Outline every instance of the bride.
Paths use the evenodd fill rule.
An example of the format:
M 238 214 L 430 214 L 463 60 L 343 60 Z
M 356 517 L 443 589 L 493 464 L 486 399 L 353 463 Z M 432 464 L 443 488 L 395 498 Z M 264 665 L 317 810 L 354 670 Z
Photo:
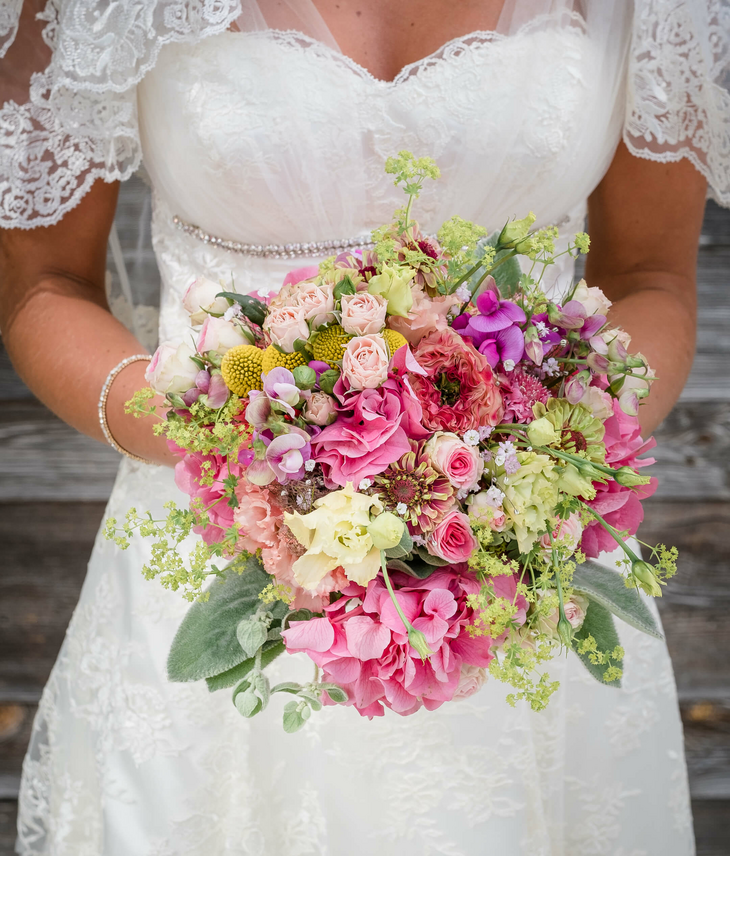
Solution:
M 106 249 L 120 181 L 144 164 L 154 195 L 153 242 L 162 278 L 160 340 L 180 337 L 188 323 L 181 297 L 199 274 L 252 290 L 277 288 L 289 270 L 312 262 L 310 242 L 358 239 L 389 218 L 399 196 L 383 172 L 384 159 L 404 148 L 437 159 L 443 177 L 420 199 L 420 225 L 427 232 L 455 213 L 494 228 L 533 209 L 539 226 L 557 224 L 565 235 L 581 229 L 587 211 L 592 242 L 586 276 L 614 300 L 615 323 L 627 329 L 661 376 L 641 416 L 647 435 L 664 418 L 682 389 L 693 355 L 695 259 L 707 183 L 719 201 L 730 204 L 730 98 L 722 82 L 729 56 L 727 0 L 468 0 L 367 0 L 118 0 L 0 0 L 0 96 L 0 266 L 3 339 L 20 374 L 40 399 L 66 421 L 124 454 L 107 513 L 122 516 L 131 505 L 157 512 L 175 493 L 172 456 L 146 421 L 123 415 L 123 402 L 144 383 L 145 362 L 141 345 L 108 311 L 104 289 Z M 126 553 L 98 538 L 78 607 L 39 707 L 21 783 L 18 850 L 24 854 L 691 854 L 693 835 L 676 693 L 666 646 L 630 629 L 620 629 L 626 656 L 625 687 L 617 691 L 591 681 L 573 655 L 551 665 L 563 686 L 544 713 L 506 705 L 503 686 L 492 682 L 470 699 L 409 717 L 362 721 L 350 710 L 325 709 L 299 734 L 284 735 L 277 714 L 244 721 L 223 693 L 166 681 L 165 657 L 184 610 L 183 601 L 140 577 L 150 547 L 138 540 Z M 282 659 L 279 674 L 299 680 L 301 658 Z M 101 389 L 108 389 L 104 434 L 97 411 Z M 557 288 L 573 278 L 568 256 Z

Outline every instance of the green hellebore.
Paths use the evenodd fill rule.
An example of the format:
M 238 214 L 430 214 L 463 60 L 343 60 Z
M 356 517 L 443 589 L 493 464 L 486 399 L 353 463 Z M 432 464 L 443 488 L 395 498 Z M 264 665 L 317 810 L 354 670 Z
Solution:
M 407 266 L 401 269 L 385 265 L 380 274 L 374 276 L 368 283 L 368 293 L 380 295 L 387 300 L 387 311 L 388 315 L 406 316 L 412 307 L 413 301 L 410 286 L 414 271 Z

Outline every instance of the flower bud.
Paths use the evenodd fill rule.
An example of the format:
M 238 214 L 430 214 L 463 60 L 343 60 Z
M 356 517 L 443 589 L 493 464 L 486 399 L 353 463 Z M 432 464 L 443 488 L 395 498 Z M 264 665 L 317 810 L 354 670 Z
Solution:
M 619 398 L 619 405 L 623 412 L 630 416 L 637 417 L 639 412 L 639 399 L 637 391 L 625 391 L 627 392 L 622 392 Z
M 388 512 L 383 512 L 371 521 L 367 529 L 375 547 L 379 550 L 386 550 L 397 546 L 402 538 L 405 526 L 403 520 L 392 513 Z
M 566 383 L 565 390 L 565 397 L 569 403 L 575 405 L 581 402 L 585 395 L 588 387 L 587 382 L 591 378 L 590 372 L 586 371 L 577 374 Z
M 596 352 L 590 352 L 586 358 L 586 362 L 592 371 L 598 374 L 607 374 L 609 370 L 609 361 L 605 356 Z
M 340 373 L 338 369 L 332 368 L 324 372 L 319 377 L 319 386 L 321 390 L 331 395 L 334 391 L 334 387 L 340 377 Z
M 301 390 L 305 390 L 313 388 L 315 386 L 317 378 L 317 374 L 312 368 L 307 365 L 302 366 L 297 366 L 292 372 L 295 382 L 296 387 Z
M 535 326 L 530 325 L 525 332 L 525 352 L 528 357 L 534 364 L 538 366 L 542 364 L 544 355 L 544 349 L 537 330 Z
M 623 466 L 615 471 L 614 480 L 621 485 L 632 488 L 641 485 L 645 485 L 650 483 L 650 477 L 641 475 L 629 466 Z
M 554 442 L 558 440 L 558 434 L 553 426 L 547 418 L 537 418 L 527 426 L 527 430 L 528 440 L 532 446 L 543 446 Z
M 498 242 L 498 246 L 502 248 L 513 248 L 527 237 L 531 227 L 535 223 L 536 217 L 534 213 L 530 212 L 526 218 L 506 223 L 500 234 Z
M 572 645 L 574 637 L 574 631 L 566 617 L 562 613 L 557 628 L 558 635 L 563 645 L 569 648 Z
M 632 564 L 632 575 L 641 586 L 645 592 L 651 596 L 662 596 L 661 585 L 654 567 L 642 560 L 635 560 Z
M 424 634 L 419 630 L 415 628 L 410 628 L 408 634 L 409 644 L 418 652 L 422 660 L 424 660 L 434 653 L 429 647 Z
M 584 471 L 583 466 L 579 469 L 570 462 L 560 469 L 560 474 L 558 482 L 559 489 L 573 496 L 582 497 L 587 500 L 594 499 L 596 495 L 596 490 L 589 475 L 594 474 L 590 471 Z

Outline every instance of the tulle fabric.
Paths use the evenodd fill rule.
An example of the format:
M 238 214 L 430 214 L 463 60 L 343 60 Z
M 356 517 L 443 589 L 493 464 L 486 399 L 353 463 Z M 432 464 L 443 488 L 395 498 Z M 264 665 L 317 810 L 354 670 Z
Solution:
M 0 0 L 0 91 L 0 226 L 26 228 L 53 224 L 78 203 L 96 179 L 125 180 L 142 164 L 136 86 L 156 64 L 161 48 L 170 43 L 194 43 L 232 28 L 242 31 L 295 31 L 335 51 L 339 48 L 312 0 L 164 0 L 104 2 L 97 0 Z M 506 0 L 495 33 L 506 37 L 547 15 L 576 14 L 596 42 L 596 74 L 610 68 L 615 88 L 625 92 L 623 135 L 632 153 L 664 162 L 686 157 L 707 177 L 712 196 L 722 204 L 730 205 L 730 0 L 620 0 L 611 4 L 597 0 Z M 507 71 L 504 76 L 524 75 Z

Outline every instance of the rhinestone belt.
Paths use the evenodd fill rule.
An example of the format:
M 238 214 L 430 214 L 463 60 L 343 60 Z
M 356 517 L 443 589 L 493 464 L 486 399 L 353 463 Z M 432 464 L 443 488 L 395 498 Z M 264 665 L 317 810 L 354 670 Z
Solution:
M 257 245 L 227 240 L 210 234 L 197 226 L 186 222 L 176 215 L 171 219 L 176 228 L 201 242 L 215 246 L 227 251 L 254 257 L 270 259 L 288 259 L 300 257 L 312 257 L 321 256 L 350 249 L 360 248 L 371 249 L 374 245 L 370 233 L 351 238 L 302 243 Z

